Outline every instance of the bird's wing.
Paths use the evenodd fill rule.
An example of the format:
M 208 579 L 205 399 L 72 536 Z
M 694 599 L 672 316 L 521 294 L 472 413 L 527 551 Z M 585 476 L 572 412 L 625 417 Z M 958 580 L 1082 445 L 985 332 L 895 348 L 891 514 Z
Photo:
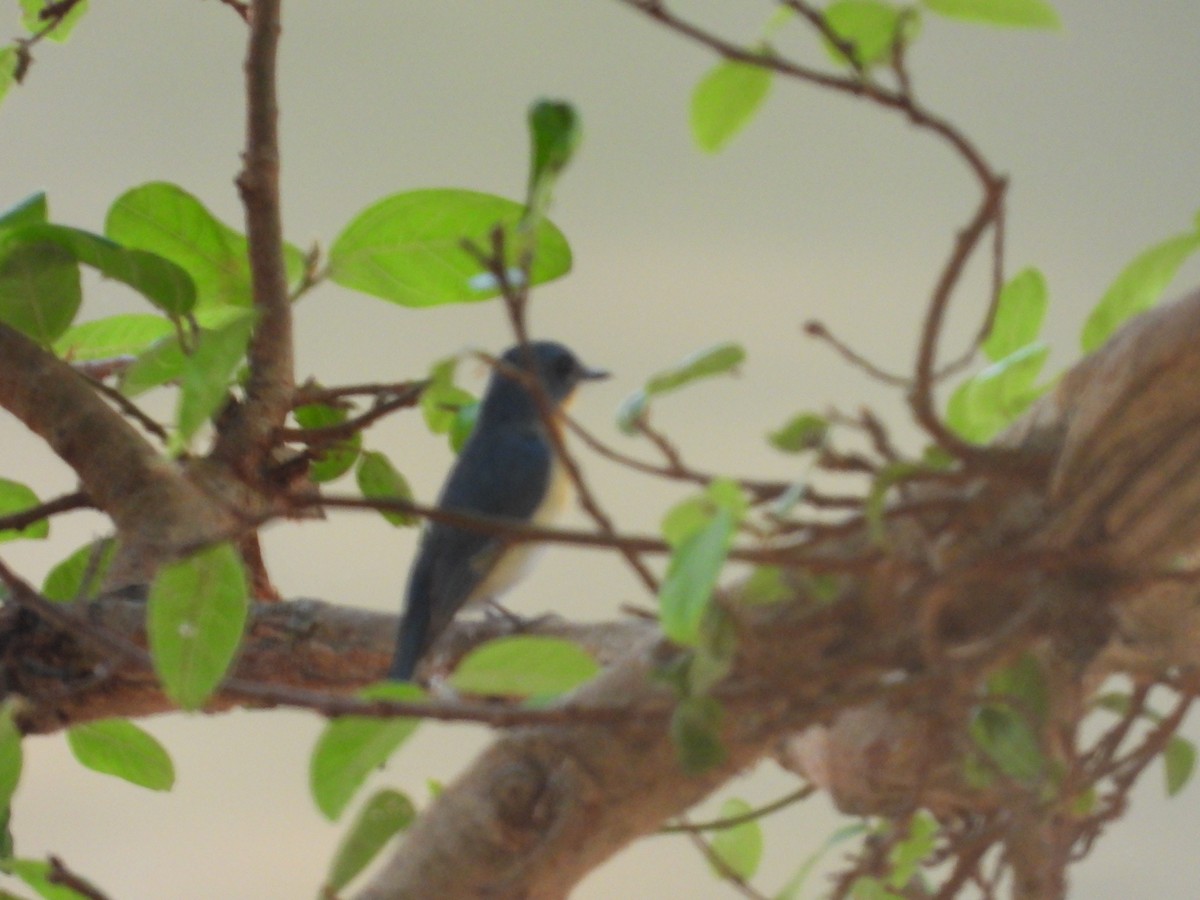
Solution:
M 419 658 L 493 570 L 506 546 L 502 537 L 432 521 L 423 538 L 409 582 L 399 644 L 392 670 L 393 677 L 409 678 Z M 539 507 L 547 491 L 554 455 L 545 437 L 535 431 L 523 430 L 490 435 L 486 443 L 468 439 L 437 503 L 443 509 L 527 521 Z

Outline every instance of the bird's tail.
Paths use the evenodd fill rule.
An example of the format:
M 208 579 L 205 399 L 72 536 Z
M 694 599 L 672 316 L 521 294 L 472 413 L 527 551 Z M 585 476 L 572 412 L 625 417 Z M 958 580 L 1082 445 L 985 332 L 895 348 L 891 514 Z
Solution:
M 429 608 L 423 604 L 412 604 L 405 611 L 400 623 L 395 652 L 389 671 L 389 679 L 397 681 L 411 681 L 417 665 L 424 650 L 429 628 Z

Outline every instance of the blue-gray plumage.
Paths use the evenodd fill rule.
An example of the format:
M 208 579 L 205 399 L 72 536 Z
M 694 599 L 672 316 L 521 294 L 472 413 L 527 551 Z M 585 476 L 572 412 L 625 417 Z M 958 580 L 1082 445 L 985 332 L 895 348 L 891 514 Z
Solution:
M 581 381 L 607 377 L 607 372 L 585 368 L 568 348 L 555 342 L 538 341 L 508 349 L 493 372 L 481 404 L 475 427 L 462 449 L 439 498 L 438 506 L 444 509 L 545 525 L 565 504 L 571 493 L 568 479 L 556 457 L 553 443 L 529 384 L 515 372 L 538 380 L 552 409 L 564 409 Z M 421 658 L 464 605 L 497 597 L 520 577 L 534 547 L 527 542 L 509 545 L 502 536 L 430 521 L 423 536 L 410 576 L 390 678 L 410 681 Z

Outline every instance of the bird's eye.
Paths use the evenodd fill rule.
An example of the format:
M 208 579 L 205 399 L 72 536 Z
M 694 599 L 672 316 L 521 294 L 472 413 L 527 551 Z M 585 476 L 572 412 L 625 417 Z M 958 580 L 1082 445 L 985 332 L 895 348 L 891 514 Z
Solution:
M 560 379 L 567 379 L 574 373 L 576 366 L 575 359 L 568 354 L 564 354 L 555 358 L 552 364 L 553 371 L 555 376 Z

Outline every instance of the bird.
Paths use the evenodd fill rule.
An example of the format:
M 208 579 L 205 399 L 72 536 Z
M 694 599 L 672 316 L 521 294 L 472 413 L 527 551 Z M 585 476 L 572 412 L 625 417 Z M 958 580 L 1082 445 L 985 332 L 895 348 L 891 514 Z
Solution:
M 549 428 L 561 429 L 561 418 L 582 383 L 610 377 L 607 371 L 585 367 L 570 349 L 558 342 L 541 340 L 520 343 L 507 350 L 493 369 L 479 409 L 474 429 L 464 444 L 437 500 L 438 509 L 513 520 L 526 524 L 546 525 L 565 507 L 572 494 L 572 484 L 557 454 Z M 493 601 L 527 572 L 536 548 L 530 542 L 508 542 L 503 535 L 456 526 L 443 521 L 427 522 L 409 577 L 389 680 L 412 681 L 419 661 L 465 605 Z M 541 404 L 534 387 L 540 384 Z

